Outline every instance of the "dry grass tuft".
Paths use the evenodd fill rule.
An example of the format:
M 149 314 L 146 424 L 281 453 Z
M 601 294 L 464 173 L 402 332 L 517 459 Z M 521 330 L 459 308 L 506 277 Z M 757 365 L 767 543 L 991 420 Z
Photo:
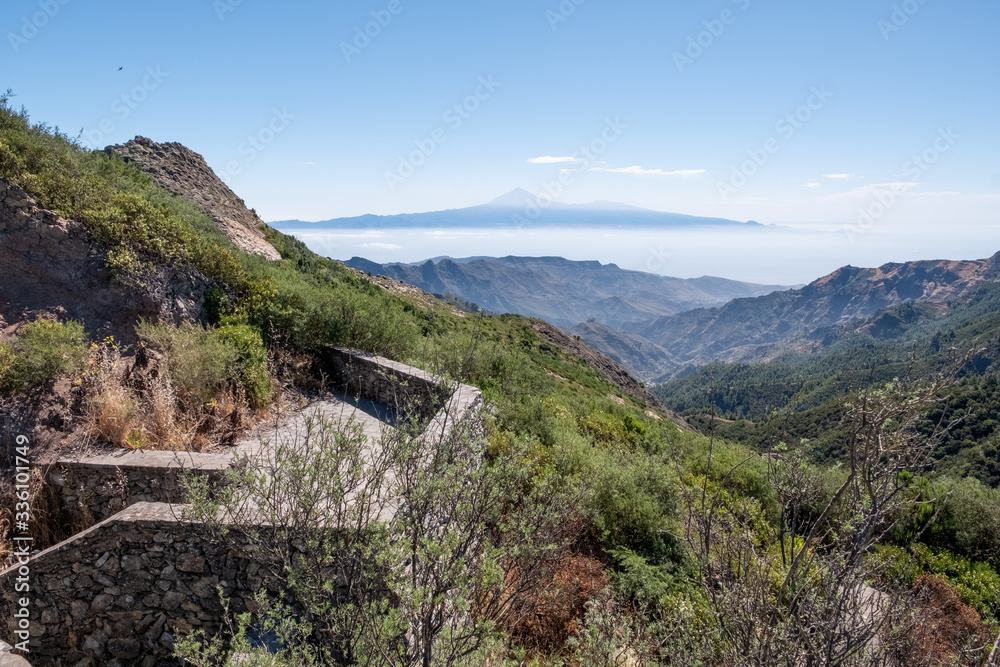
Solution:
M 149 408 L 148 417 L 148 427 L 157 442 L 163 444 L 170 443 L 176 436 L 176 400 L 169 374 L 165 371 L 160 373 L 150 382 L 148 404 Z
M 123 373 L 124 368 L 120 351 L 113 339 L 109 337 L 99 344 L 92 345 L 91 356 L 82 379 L 86 402 L 85 408 L 88 427 L 91 435 L 121 447 L 134 446 L 137 429 L 138 404 L 130 389 L 124 384 Z
M 30 516 L 27 523 L 33 540 L 31 549 L 45 549 L 90 526 L 68 521 L 63 509 L 60 496 L 56 488 L 46 482 L 43 468 L 36 468 L 31 472 L 28 501 L 30 508 Z M 0 563 L 9 564 L 13 544 L 12 539 L 17 499 L 15 486 L 11 480 L 4 480 L 0 485 Z
M 237 435 L 265 414 L 266 410 L 254 411 L 242 383 L 233 380 L 221 381 L 209 390 L 211 383 L 202 382 L 198 393 L 174 377 L 167 355 L 144 347 L 140 348 L 134 360 L 124 359 L 113 339 L 109 337 L 99 344 L 92 345 L 90 359 L 80 382 L 87 428 L 92 437 L 122 448 L 204 452 L 215 444 L 234 442 Z M 187 374 L 200 377 L 188 367 Z M 169 348 L 172 353 L 180 354 L 175 348 Z
M 129 446 L 134 440 L 134 433 L 139 430 L 136 422 L 138 411 L 135 399 L 127 388 L 119 384 L 108 384 L 90 396 L 87 401 L 87 418 L 90 432 L 94 436 L 120 447 Z

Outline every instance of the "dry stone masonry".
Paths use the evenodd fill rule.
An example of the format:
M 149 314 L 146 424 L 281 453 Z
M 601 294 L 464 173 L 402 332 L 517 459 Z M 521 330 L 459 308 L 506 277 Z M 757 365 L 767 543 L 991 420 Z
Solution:
M 210 632 L 219 631 L 223 617 L 220 593 L 227 598 L 234 612 L 245 611 L 255 591 L 271 586 L 265 569 L 237 544 L 219 545 L 210 541 L 205 527 L 184 521 L 178 505 L 138 503 L 66 541 L 34 556 L 30 563 L 34 585 L 29 594 L 37 615 L 32 618 L 31 658 L 34 664 L 154 664 L 171 650 L 175 637 L 198 627 Z M 3 591 L 11 590 L 12 570 L 0 575 Z
M 256 591 L 277 589 L 268 564 L 257 561 L 246 545 L 235 540 L 224 545 L 209 539 L 209 527 L 186 519 L 181 501 L 184 478 L 200 474 L 219 481 L 233 461 L 234 453 L 115 452 L 62 460 L 50 471 L 50 482 L 61 490 L 63 508 L 100 522 L 83 532 L 30 558 L 30 657 L 33 665 L 144 665 L 167 664 L 175 638 L 193 630 L 218 631 L 224 622 L 223 598 L 227 599 L 234 614 L 251 609 Z M 329 377 L 354 396 L 392 407 L 417 407 L 428 425 L 424 436 L 442 437 L 453 425 L 475 419 L 482 400 L 479 390 L 466 385 L 445 383 L 441 378 L 390 360 L 349 350 L 331 348 L 326 355 Z M 9 622 L 0 632 L 15 636 L 14 614 L 22 594 L 15 592 L 18 566 L 0 573 L 0 615 Z

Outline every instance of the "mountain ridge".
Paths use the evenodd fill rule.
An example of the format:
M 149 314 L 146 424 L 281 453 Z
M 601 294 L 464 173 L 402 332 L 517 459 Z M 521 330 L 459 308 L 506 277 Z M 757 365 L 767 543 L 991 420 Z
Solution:
M 310 222 L 299 220 L 283 220 L 270 222 L 271 227 L 281 230 L 312 230 L 360 228 L 481 227 L 510 227 L 519 228 L 525 225 L 550 226 L 649 227 L 656 228 L 686 228 L 703 226 L 760 229 L 779 228 L 774 225 L 763 225 L 754 221 L 742 222 L 721 218 L 696 216 L 652 210 L 614 202 L 597 201 L 586 204 L 567 204 L 537 197 L 519 187 L 486 203 L 467 207 L 437 211 L 386 215 L 369 214 Z
M 843 267 L 799 289 L 773 293 L 759 297 L 736 299 L 718 308 L 701 308 L 663 317 L 651 322 L 623 327 L 626 333 L 640 336 L 668 350 L 680 365 L 676 370 L 704 365 L 712 361 L 764 361 L 778 353 L 789 350 L 792 343 L 824 329 L 845 324 L 908 301 L 939 303 L 963 296 L 982 283 L 996 281 L 1000 276 L 1000 252 L 986 259 L 962 261 L 950 260 L 925 260 L 901 263 L 888 263 L 876 268 Z
M 659 316 L 701 306 L 721 304 L 740 296 L 752 296 L 788 288 L 780 285 L 759 285 L 718 278 L 681 279 L 622 269 L 614 264 L 603 264 L 597 261 L 576 261 L 558 257 L 528 257 L 509 256 L 500 258 L 475 259 L 462 263 L 446 258 L 435 263 L 431 259 L 417 265 L 380 264 L 356 257 L 344 263 L 352 268 L 402 281 L 434 294 L 451 293 L 495 313 L 516 313 L 539 318 L 561 327 L 570 328 L 594 318 L 617 329 L 626 324 L 652 321 Z

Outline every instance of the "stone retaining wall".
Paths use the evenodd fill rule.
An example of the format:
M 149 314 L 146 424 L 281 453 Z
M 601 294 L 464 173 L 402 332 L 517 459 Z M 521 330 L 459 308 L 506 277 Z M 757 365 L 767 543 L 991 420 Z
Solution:
M 77 520 L 87 523 L 102 520 L 137 502 L 183 503 L 183 479 L 193 474 L 203 474 L 220 481 L 232 461 L 232 453 L 203 454 L 199 453 L 126 451 L 61 458 L 49 472 L 48 480 L 60 489 L 64 508 Z M 449 386 L 443 379 L 413 367 L 359 351 L 330 347 L 323 356 L 333 386 L 347 389 L 353 395 L 380 403 L 394 409 L 408 408 L 416 411 L 419 418 L 429 424 L 429 432 L 439 433 L 457 418 L 463 418 L 470 405 L 478 401 L 481 395 L 477 389 L 464 385 Z
M 233 461 L 233 453 L 207 454 L 138 451 L 103 454 L 60 460 L 50 471 L 49 480 L 61 489 L 64 508 L 104 520 L 83 532 L 30 558 L 31 655 L 34 665 L 56 664 L 163 665 L 175 636 L 199 628 L 215 633 L 224 621 L 218 588 L 229 601 L 232 613 L 245 611 L 256 590 L 277 588 L 268 571 L 239 541 L 221 545 L 210 538 L 207 527 L 178 517 L 184 477 L 195 474 L 219 480 Z M 458 384 L 449 387 L 437 377 L 414 368 L 371 355 L 331 347 L 326 358 L 344 384 L 363 397 L 391 406 L 416 406 L 427 425 L 422 437 L 445 437 L 454 425 L 475 420 L 482 398 L 477 388 Z M 13 586 L 19 574 L 17 566 L 0 573 L 0 616 L 8 620 L 8 634 L 17 629 L 12 623 L 21 595 Z
M 417 414 L 420 419 L 428 420 L 434 417 L 455 389 L 444 379 L 416 368 L 375 355 L 345 348 L 327 347 L 323 353 L 324 369 L 329 375 L 333 383 L 349 392 L 383 404 L 403 414 Z
M 246 611 L 256 591 L 277 588 L 265 568 L 234 542 L 224 545 L 209 539 L 208 527 L 182 519 L 178 505 L 139 503 L 64 542 L 31 557 L 30 563 L 32 590 L 26 593 L 14 593 L 18 566 L 0 573 L 4 619 L 11 619 L 20 595 L 31 600 L 30 659 L 36 664 L 97 664 L 120 665 L 130 664 L 155 665 L 169 656 L 175 637 L 201 627 L 210 633 L 220 630 L 223 613 L 219 592 L 220 588 L 235 613 Z M 16 626 L 9 625 L 5 634 L 15 635 Z
M 76 458 L 62 458 L 50 470 L 48 476 L 49 482 L 59 488 L 64 509 L 72 516 L 85 523 L 103 520 L 136 503 L 143 502 L 174 503 L 184 502 L 184 480 L 194 475 L 207 475 L 213 481 L 221 481 L 232 460 L 230 454 L 207 454 L 172 452 L 121 451 L 112 453 Z

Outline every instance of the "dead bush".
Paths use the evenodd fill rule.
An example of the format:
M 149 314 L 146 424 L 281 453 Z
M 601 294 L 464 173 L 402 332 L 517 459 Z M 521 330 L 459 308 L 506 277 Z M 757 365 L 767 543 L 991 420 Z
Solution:
M 508 623 L 504 630 L 510 634 L 513 643 L 529 650 L 532 654 L 539 655 L 557 653 L 565 650 L 568 639 L 577 633 L 586 614 L 588 603 L 596 599 L 609 583 L 600 561 L 581 555 L 571 555 L 556 563 L 551 579 L 540 587 L 528 593 L 526 612 Z
M 919 610 L 911 634 L 911 641 L 913 648 L 910 664 L 919 665 L 938 665 L 942 664 L 981 665 L 985 645 L 989 639 L 986 628 L 977 612 L 963 603 L 957 591 L 943 579 L 934 575 L 924 574 L 917 579 L 913 588 Z
M 149 393 L 149 415 L 148 419 L 151 432 L 158 442 L 166 444 L 175 438 L 176 418 L 175 420 L 176 400 L 169 374 L 165 371 L 160 373 L 150 382 Z
M 120 447 L 129 445 L 134 446 L 134 434 L 138 431 L 136 422 L 138 411 L 135 399 L 127 388 L 119 384 L 108 384 L 88 397 L 87 419 L 92 435 Z

